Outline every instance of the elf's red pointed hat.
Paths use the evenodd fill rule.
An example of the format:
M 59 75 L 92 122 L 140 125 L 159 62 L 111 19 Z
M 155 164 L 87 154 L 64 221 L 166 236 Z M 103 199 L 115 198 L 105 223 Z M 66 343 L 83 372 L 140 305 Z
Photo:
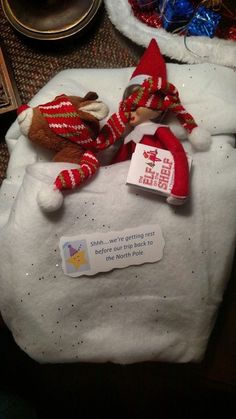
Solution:
M 161 110 L 161 109 L 165 110 L 169 107 L 176 116 L 180 123 L 185 129 L 187 131 L 189 140 L 196 150 L 205 150 L 209 148 L 211 141 L 211 134 L 203 128 L 198 126 L 192 115 L 187 112 L 181 102 L 178 91 L 174 85 L 168 82 L 166 64 L 155 39 L 153 38 L 150 42 L 135 70 L 133 72 L 127 87 L 134 85 L 141 85 L 148 79 L 156 80 L 157 91 L 150 98 L 145 105 L 141 104 L 138 106 L 146 106 L 154 109 L 158 103 L 157 109 Z M 159 92 L 165 96 L 162 106 L 157 99 L 159 96 Z
M 154 77 L 152 78 L 161 77 L 165 85 L 167 81 L 167 77 L 166 64 L 155 39 L 152 39 L 149 44 L 142 57 L 141 58 L 139 63 L 132 74 L 131 78 L 128 84 L 128 87 L 132 85 L 137 84 L 141 85 L 143 81 L 149 77 Z

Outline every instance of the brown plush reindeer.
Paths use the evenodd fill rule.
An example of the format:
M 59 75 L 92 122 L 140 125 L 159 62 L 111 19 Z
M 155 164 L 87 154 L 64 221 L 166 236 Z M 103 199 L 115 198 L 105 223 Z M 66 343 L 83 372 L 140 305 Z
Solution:
M 31 108 L 27 105 L 20 106 L 18 110 L 18 122 L 22 133 L 27 136 L 30 141 L 42 147 L 55 152 L 53 159 L 54 162 L 66 162 L 78 164 L 78 168 L 63 171 L 58 177 L 53 189 L 73 188 L 76 185 L 80 184 L 95 173 L 99 166 L 99 162 L 96 156 L 98 149 L 98 144 L 96 140 L 98 136 L 100 127 L 99 121 L 106 117 L 109 111 L 107 106 L 102 102 L 97 100 L 99 96 L 93 92 L 89 92 L 83 97 L 62 95 L 58 96 L 48 103 Z M 60 207 L 64 198 L 58 193 L 53 195 L 51 190 L 41 192 L 38 198 L 39 205 L 46 211 L 51 211 Z M 52 195 L 56 198 L 52 200 Z

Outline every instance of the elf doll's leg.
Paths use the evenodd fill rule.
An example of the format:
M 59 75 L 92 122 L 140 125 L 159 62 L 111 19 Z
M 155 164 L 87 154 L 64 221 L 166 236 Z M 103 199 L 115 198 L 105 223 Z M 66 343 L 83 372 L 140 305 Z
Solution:
M 111 164 L 113 164 L 121 162 L 128 160 L 130 160 L 133 153 L 135 149 L 136 144 L 132 141 L 126 144 L 122 144 L 118 151 L 113 159 Z
M 175 205 L 180 205 L 184 203 L 189 194 L 189 169 L 187 157 L 184 149 L 182 145 L 169 128 L 165 127 L 161 127 L 157 129 L 155 134 L 162 143 L 164 148 L 171 152 L 173 156 L 174 162 L 174 180 L 173 185 L 170 196 L 167 199 L 167 203 Z

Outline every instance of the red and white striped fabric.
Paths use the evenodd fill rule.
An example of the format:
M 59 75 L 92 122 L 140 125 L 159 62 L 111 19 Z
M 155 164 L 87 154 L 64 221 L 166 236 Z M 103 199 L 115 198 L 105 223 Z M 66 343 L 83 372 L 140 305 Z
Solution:
M 68 170 L 64 170 L 60 172 L 56 179 L 54 183 L 54 189 L 62 190 L 65 189 L 73 189 L 78 186 L 93 175 L 95 174 L 99 167 L 99 162 L 95 155 L 92 152 L 88 151 L 83 154 L 81 161 L 80 166 L 81 167 Z
M 150 77 L 144 81 L 140 87 L 126 99 L 120 103 L 119 111 L 111 116 L 102 129 L 97 139 L 92 143 L 96 145 L 96 150 L 102 150 L 108 147 L 121 137 L 130 118 L 131 111 L 139 107 L 147 107 L 158 110 L 165 110 L 169 108 L 175 113 L 189 133 L 197 126 L 192 116 L 188 114 L 180 102 L 178 92 L 174 85 L 165 81 L 161 77 L 155 78 Z M 69 124 L 72 128 L 69 138 L 73 140 L 73 131 L 76 131 L 78 120 L 75 115 L 73 109 L 65 98 L 65 96 L 60 96 L 57 100 L 45 105 L 40 106 L 40 110 L 48 121 L 50 128 L 56 130 L 57 134 L 69 136 L 68 132 L 66 132 L 68 126 L 61 122 L 55 121 L 62 121 L 65 117 L 69 122 Z M 80 167 L 69 170 L 64 170 L 59 174 L 54 183 L 54 190 L 72 189 L 78 187 L 87 179 L 93 175 L 99 169 L 99 162 L 93 152 L 87 150 L 82 157 Z M 86 145 L 85 135 L 87 130 L 82 130 L 82 137 L 83 145 Z
M 49 102 L 43 105 L 38 106 L 39 110 L 47 121 L 50 129 L 56 134 L 78 144 L 85 146 L 89 144 L 93 141 L 91 138 L 88 130 L 79 116 L 77 110 L 66 95 L 60 95 L 55 98 L 52 102 Z

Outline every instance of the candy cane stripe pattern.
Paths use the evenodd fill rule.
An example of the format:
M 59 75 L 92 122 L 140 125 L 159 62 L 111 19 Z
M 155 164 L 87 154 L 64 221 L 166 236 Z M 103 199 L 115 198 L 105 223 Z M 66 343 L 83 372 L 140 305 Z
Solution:
M 51 102 L 45 104 L 38 107 L 40 111 L 44 117 L 47 121 L 50 129 L 58 135 L 62 137 L 67 138 L 71 141 L 76 143 L 85 145 L 89 144 L 93 141 L 90 137 L 89 132 L 85 125 L 84 125 L 75 108 L 69 99 L 66 95 L 59 96 Z
M 85 180 L 89 178 L 96 173 L 99 167 L 99 161 L 92 152 L 87 152 L 82 156 L 80 167 L 61 171 L 57 177 L 54 183 L 54 189 L 62 190 L 65 189 L 73 189 L 81 185 Z
M 132 74 L 128 87 L 133 85 L 135 88 L 125 99 L 120 102 L 118 111 L 109 118 L 101 130 L 97 138 L 91 141 L 90 137 L 88 132 L 82 129 L 79 137 L 77 134 L 78 127 L 81 123 L 80 119 L 74 114 L 74 106 L 69 104 L 65 95 L 58 97 L 56 102 L 46 104 L 40 107 L 40 111 L 44 114 L 47 119 L 50 128 L 57 130 L 60 135 L 65 136 L 83 146 L 85 151 L 86 147 L 90 150 L 98 151 L 103 150 L 112 145 L 125 133 L 125 129 L 131 118 L 133 112 L 142 107 L 165 112 L 167 109 L 173 112 L 186 132 L 186 136 L 189 140 L 195 149 L 203 151 L 209 148 L 211 141 L 210 133 L 203 128 L 199 127 L 192 116 L 185 109 L 181 101 L 177 88 L 167 80 L 167 76 L 166 65 L 155 39 L 152 39 L 138 65 Z M 99 163 L 95 156 L 92 152 L 84 152 L 80 166 L 70 170 L 63 170 L 58 176 L 56 180 L 53 184 L 54 191 L 56 191 L 53 205 L 49 199 L 50 187 L 47 194 L 40 194 L 39 202 L 43 209 L 46 201 L 47 211 L 58 209 L 63 199 L 60 195 L 60 191 L 64 189 L 73 189 L 90 177 L 98 170 Z

